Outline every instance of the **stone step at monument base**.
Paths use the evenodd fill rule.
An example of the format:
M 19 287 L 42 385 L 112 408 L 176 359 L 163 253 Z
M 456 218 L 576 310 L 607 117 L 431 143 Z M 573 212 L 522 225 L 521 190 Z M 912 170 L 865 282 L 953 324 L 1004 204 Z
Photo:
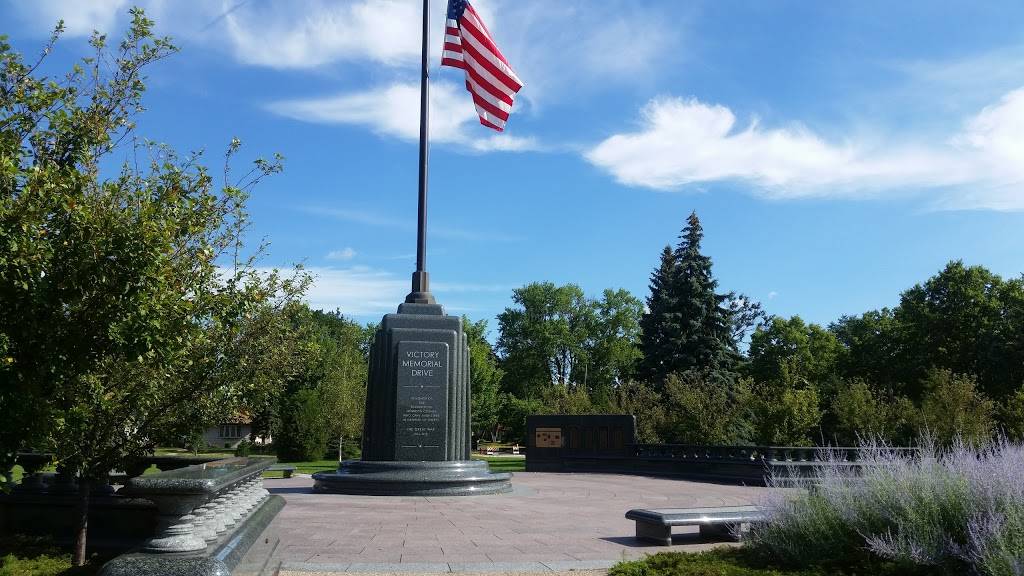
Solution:
M 512 491 L 511 474 L 490 472 L 487 462 L 474 460 L 453 461 L 347 461 L 341 464 L 337 472 L 320 472 L 313 474 L 315 492 L 357 495 L 417 496 L 462 496 L 496 494 Z

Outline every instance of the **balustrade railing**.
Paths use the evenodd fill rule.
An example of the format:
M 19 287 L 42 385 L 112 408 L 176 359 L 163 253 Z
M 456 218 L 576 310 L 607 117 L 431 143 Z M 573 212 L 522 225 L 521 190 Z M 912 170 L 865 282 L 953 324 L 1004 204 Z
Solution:
M 876 449 L 870 448 L 846 447 L 808 447 L 760 446 L 704 445 L 664 444 L 634 444 L 631 448 L 632 457 L 681 461 L 763 462 L 768 463 L 792 463 L 834 461 L 845 462 L 858 462 L 863 452 Z M 903 451 L 916 452 L 917 448 L 885 448 L 886 451 Z
M 202 550 L 234 526 L 242 523 L 270 494 L 263 488 L 262 472 L 277 460 L 271 458 L 230 458 L 159 473 L 131 478 L 117 494 L 153 501 L 158 511 L 156 534 L 144 543 L 143 550 L 147 552 L 188 552 Z

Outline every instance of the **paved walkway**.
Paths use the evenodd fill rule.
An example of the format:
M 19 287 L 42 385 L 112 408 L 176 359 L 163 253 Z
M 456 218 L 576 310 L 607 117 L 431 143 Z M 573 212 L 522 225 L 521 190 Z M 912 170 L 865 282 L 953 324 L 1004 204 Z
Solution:
M 404 573 L 490 572 L 543 573 L 606 568 L 618 561 L 666 550 L 698 550 L 716 545 L 698 539 L 695 528 L 680 528 L 672 547 L 648 546 L 634 540 L 634 523 L 624 518 L 626 510 L 639 507 L 680 507 L 754 504 L 763 489 L 636 476 L 601 474 L 516 473 L 513 494 L 471 497 L 394 497 L 312 494 L 310 477 L 265 480 L 268 491 L 284 496 L 288 504 L 269 526 L 281 539 L 270 565 L 281 566 L 281 574 L 337 573 L 341 572 Z

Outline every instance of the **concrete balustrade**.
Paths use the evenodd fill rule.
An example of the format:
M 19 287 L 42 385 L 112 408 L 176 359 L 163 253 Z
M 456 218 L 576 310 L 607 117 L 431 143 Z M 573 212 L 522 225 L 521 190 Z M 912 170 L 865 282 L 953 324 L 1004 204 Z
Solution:
M 206 549 L 207 544 L 241 523 L 258 508 L 257 504 L 262 498 L 262 472 L 275 462 L 270 458 L 230 458 L 146 476 L 131 478 L 117 494 L 145 499 L 154 502 L 158 511 L 158 524 L 156 534 L 145 542 L 143 550 L 150 553 L 193 552 Z

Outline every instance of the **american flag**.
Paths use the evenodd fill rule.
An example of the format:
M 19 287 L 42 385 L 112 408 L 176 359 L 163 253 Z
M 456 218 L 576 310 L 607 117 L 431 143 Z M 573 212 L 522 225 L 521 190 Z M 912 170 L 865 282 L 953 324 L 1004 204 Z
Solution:
M 502 132 L 511 111 L 515 95 L 523 85 L 505 58 L 498 49 L 490 33 L 477 12 L 467 0 L 449 0 L 442 60 L 442 65 L 464 69 L 466 78 L 466 88 L 471 94 L 482 125 Z

